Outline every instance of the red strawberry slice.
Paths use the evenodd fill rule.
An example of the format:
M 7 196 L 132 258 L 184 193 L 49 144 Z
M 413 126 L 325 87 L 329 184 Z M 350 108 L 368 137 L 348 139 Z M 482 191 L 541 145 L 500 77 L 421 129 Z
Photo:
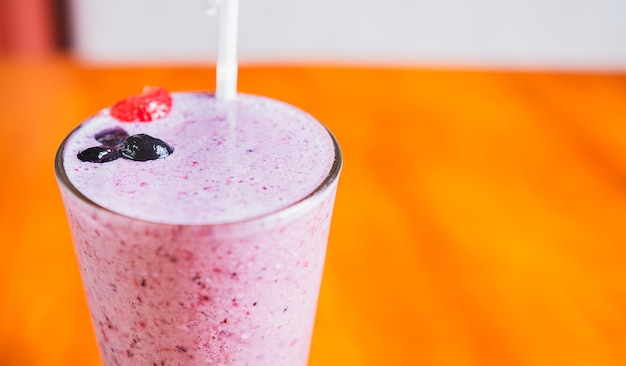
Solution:
M 145 87 L 142 95 L 135 95 L 116 103 L 111 107 L 110 114 L 117 119 L 124 122 L 148 122 L 165 117 L 170 112 L 172 104 L 172 99 L 170 95 L 164 88 L 156 87 Z

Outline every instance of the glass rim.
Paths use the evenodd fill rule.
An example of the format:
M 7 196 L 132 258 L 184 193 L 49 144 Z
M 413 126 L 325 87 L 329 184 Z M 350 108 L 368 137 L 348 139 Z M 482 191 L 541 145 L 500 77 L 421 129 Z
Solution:
M 320 122 L 316 117 L 312 118 L 325 129 L 332 141 L 334 153 L 334 159 L 330 169 L 323 180 L 314 190 L 303 197 L 281 208 L 254 216 L 242 219 L 216 223 L 178 223 L 155 221 L 136 217 L 121 213 L 103 206 L 95 202 L 86 196 L 79 190 L 75 187 L 68 177 L 64 167 L 63 158 L 65 147 L 69 139 L 76 131 L 82 127 L 83 123 L 74 128 L 62 141 L 55 155 L 55 174 L 58 182 L 70 191 L 69 192 L 83 202 L 92 207 L 116 216 L 131 219 L 140 222 L 158 225 L 213 228 L 218 229 L 256 222 L 264 222 L 289 217 L 293 212 L 297 212 L 301 207 L 329 189 L 337 181 L 343 166 L 343 155 L 339 144 L 337 140 L 330 130 Z

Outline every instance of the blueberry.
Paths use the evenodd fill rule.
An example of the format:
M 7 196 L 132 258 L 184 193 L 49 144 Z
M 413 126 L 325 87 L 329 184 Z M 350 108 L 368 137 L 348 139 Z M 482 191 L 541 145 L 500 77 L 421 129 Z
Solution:
M 120 152 L 122 156 L 128 159 L 136 161 L 141 161 L 154 160 L 168 156 L 174 151 L 168 144 L 161 140 L 145 134 L 137 134 L 128 137 L 121 147 Z
M 107 129 L 100 132 L 95 135 L 95 139 L 99 142 L 106 146 L 110 147 L 114 147 L 123 143 L 127 139 L 129 135 L 126 131 L 119 127 L 115 127 Z
M 113 149 L 108 147 L 96 146 L 87 149 L 77 154 L 78 159 L 84 162 L 102 163 L 109 162 L 115 160 L 119 157 L 117 149 Z

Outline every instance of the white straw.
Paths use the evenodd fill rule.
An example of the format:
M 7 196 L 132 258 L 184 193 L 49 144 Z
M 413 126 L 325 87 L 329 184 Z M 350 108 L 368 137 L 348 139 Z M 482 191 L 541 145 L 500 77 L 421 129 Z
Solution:
M 224 0 L 219 8 L 219 34 L 217 60 L 217 68 L 216 79 L 217 77 L 216 93 L 217 99 L 223 101 L 228 101 L 236 98 L 237 92 L 238 63 L 237 57 L 238 19 L 238 8 L 239 0 Z

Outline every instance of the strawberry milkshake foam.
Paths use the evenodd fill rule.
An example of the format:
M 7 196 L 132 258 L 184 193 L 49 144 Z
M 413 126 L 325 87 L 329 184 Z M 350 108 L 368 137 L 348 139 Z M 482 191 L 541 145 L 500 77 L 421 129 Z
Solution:
M 133 113 L 142 108 L 153 114 L 129 116 L 124 106 L 104 109 L 80 125 L 62 144 L 57 155 L 56 172 L 71 231 L 101 356 L 105 365 L 303 365 L 307 363 L 333 205 L 342 158 L 334 138 L 315 118 L 293 106 L 267 98 L 241 94 L 234 100 L 223 104 L 207 93 L 156 93 L 165 98 L 128 108 Z

